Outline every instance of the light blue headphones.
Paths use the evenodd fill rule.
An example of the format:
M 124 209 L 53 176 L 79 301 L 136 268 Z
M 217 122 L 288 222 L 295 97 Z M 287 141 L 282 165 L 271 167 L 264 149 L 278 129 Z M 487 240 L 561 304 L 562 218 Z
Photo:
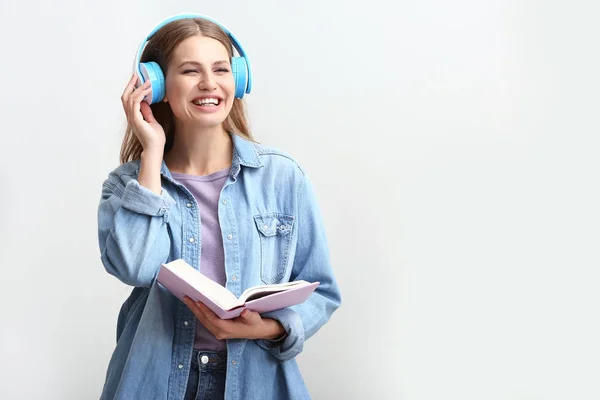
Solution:
M 145 99 L 150 105 L 162 101 L 165 96 L 165 80 L 163 72 L 157 62 L 148 62 L 140 63 L 141 56 L 147 42 L 160 28 L 173 21 L 181 19 L 192 18 L 201 18 L 212 22 L 219 26 L 229 37 L 239 56 L 233 56 L 231 60 L 232 71 L 235 83 L 235 97 L 241 99 L 245 95 L 251 93 L 252 83 L 252 75 L 250 62 L 242 46 L 232 32 L 216 21 L 206 16 L 198 14 L 177 14 L 162 21 L 155 27 L 152 30 L 141 43 L 135 58 L 134 69 L 138 76 L 140 85 L 150 79 L 152 91 Z

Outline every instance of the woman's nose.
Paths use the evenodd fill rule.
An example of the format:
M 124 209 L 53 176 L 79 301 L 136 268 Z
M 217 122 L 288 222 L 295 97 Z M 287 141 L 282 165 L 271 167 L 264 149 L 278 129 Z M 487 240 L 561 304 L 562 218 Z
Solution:
M 205 90 L 210 90 L 216 88 L 216 82 L 214 78 L 211 74 L 203 74 L 202 77 L 199 82 L 198 85 L 199 88 Z

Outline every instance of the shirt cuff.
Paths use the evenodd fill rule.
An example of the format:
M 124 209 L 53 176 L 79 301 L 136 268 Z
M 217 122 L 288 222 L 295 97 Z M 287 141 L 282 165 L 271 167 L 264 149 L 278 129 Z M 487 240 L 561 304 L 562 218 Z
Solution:
M 171 195 L 162 188 L 160 196 L 149 189 L 140 185 L 138 181 L 134 179 L 128 182 L 124 190 L 122 198 L 122 207 L 141 214 L 145 214 L 151 216 L 164 216 L 168 210 L 175 202 Z
M 290 308 L 285 308 L 260 315 L 264 318 L 269 318 L 274 319 L 280 322 L 284 328 L 286 333 L 283 337 L 276 340 L 272 340 L 260 339 L 256 340 L 256 344 L 262 348 L 270 352 L 276 358 L 282 360 L 292 359 L 303 350 L 304 340 L 304 327 L 299 314 Z

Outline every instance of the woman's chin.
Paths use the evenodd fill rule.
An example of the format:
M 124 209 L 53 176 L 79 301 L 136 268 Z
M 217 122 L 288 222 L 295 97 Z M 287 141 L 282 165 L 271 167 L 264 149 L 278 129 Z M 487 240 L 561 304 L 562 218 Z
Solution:
M 214 115 L 210 117 L 202 116 L 197 116 L 190 121 L 194 126 L 205 129 L 209 129 L 221 126 L 226 119 L 221 116 Z

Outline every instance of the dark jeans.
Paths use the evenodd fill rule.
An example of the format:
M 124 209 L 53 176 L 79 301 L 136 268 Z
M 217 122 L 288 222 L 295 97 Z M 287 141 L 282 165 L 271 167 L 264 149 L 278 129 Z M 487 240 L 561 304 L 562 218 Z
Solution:
M 193 350 L 190 374 L 188 381 L 186 393 L 184 399 L 187 400 L 223 400 L 224 398 L 227 358 L 226 352 L 219 352 L 203 351 Z

